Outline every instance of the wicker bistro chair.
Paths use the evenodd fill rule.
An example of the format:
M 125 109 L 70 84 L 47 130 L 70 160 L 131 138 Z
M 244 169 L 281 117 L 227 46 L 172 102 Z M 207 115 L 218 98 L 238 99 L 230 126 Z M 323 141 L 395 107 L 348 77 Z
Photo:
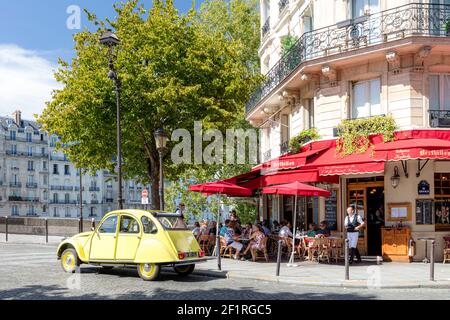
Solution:
M 443 261 L 444 265 L 447 261 L 450 261 L 450 237 L 448 236 L 444 237 L 443 237 L 445 245 L 444 243 L 443 259 Z
M 215 237 L 216 236 L 205 235 L 201 235 L 198 240 L 200 247 L 207 255 L 211 255 L 211 250 L 214 245 Z
M 307 237 L 309 238 L 305 238 L 306 247 L 306 251 L 308 258 L 309 261 L 315 261 L 319 262 L 318 258 L 319 256 L 321 238 L 313 238 Z
M 336 263 L 340 261 L 338 260 L 343 260 L 345 259 L 344 254 L 344 239 L 342 238 L 332 238 L 334 239 L 330 239 L 331 245 L 331 257 L 333 261 L 333 258 L 336 262 Z
M 325 260 L 329 263 L 332 256 L 332 251 L 331 240 L 327 238 L 319 238 L 319 249 L 317 259 L 319 263 L 321 260 Z
M 261 244 L 259 248 L 255 249 L 251 249 L 252 257 L 253 261 L 255 261 L 261 258 L 264 258 L 266 262 L 269 262 L 268 250 L 267 249 L 268 237 L 266 236 L 261 240 Z M 263 255 L 261 256 L 260 254 L 262 253 Z
M 227 245 L 227 243 L 224 237 L 221 236 L 220 239 L 221 243 L 220 248 L 221 246 L 220 254 L 223 258 L 224 257 L 232 258 L 233 255 L 235 250 L 233 247 Z

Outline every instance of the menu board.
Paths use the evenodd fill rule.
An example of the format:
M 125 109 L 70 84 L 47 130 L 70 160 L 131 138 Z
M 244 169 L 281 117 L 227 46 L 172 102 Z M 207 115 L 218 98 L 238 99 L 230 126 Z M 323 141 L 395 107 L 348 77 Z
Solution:
M 331 193 L 330 197 L 325 200 L 325 220 L 327 220 L 328 224 L 330 230 L 337 230 L 337 191 L 336 189 L 331 191 Z

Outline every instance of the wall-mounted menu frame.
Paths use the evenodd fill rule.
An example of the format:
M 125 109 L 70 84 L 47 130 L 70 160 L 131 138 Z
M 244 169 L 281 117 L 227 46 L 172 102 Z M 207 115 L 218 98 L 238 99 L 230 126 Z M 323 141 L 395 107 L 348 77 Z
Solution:
M 325 219 L 328 223 L 328 226 L 330 230 L 337 230 L 337 207 L 338 191 L 337 189 L 333 189 L 329 192 L 331 193 L 330 197 L 326 198 L 325 201 Z
M 434 224 L 433 203 L 433 199 L 417 199 L 416 202 L 416 224 L 419 225 L 430 225 Z
M 412 211 L 411 207 L 412 207 L 410 202 L 404 202 L 402 203 L 388 203 L 388 208 L 387 212 L 386 221 L 408 221 L 412 220 Z

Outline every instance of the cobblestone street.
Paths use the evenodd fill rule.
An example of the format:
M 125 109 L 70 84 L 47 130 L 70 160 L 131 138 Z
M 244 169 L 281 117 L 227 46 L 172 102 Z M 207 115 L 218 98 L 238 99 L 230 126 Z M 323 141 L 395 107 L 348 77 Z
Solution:
M 167 269 L 158 282 L 145 282 L 140 279 L 134 269 L 128 269 L 118 268 L 108 271 L 96 267 L 86 266 L 81 267 L 81 274 L 70 275 L 62 272 L 59 263 L 55 257 L 55 247 L 50 245 L 24 244 L 2 244 L 0 246 L 0 299 L 107 299 L 193 299 L 197 300 L 208 299 L 246 300 L 259 299 L 268 300 L 285 299 L 427 299 L 450 299 L 450 290 L 444 289 L 409 289 L 395 290 L 391 289 L 369 290 L 337 288 L 309 287 L 252 280 L 214 278 L 196 275 L 186 278 L 181 278 Z

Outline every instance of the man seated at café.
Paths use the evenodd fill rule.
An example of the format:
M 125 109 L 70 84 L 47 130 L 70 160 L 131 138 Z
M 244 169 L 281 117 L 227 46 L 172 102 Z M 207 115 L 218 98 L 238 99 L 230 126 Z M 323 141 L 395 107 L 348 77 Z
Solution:
M 269 222 L 268 220 L 264 220 L 262 224 L 260 224 L 261 227 L 265 236 L 269 236 L 271 232 Z
M 226 219 L 223 226 L 220 228 L 219 233 L 220 236 L 224 236 L 230 222 L 230 220 L 228 219 Z
M 316 231 L 316 236 L 323 237 L 329 237 L 331 233 L 331 232 L 328 227 L 328 222 L 324 220 L 325 221 L 321 221 L 319 225 L 319 230 Z
M 292 227 L 291 223 L 285 220 L 284 220 L 280 223 L 281 227 L 279 232 L 279 236 L 285 238 L 289 237 L 293 237 L 292 230 L 291 232 Z

